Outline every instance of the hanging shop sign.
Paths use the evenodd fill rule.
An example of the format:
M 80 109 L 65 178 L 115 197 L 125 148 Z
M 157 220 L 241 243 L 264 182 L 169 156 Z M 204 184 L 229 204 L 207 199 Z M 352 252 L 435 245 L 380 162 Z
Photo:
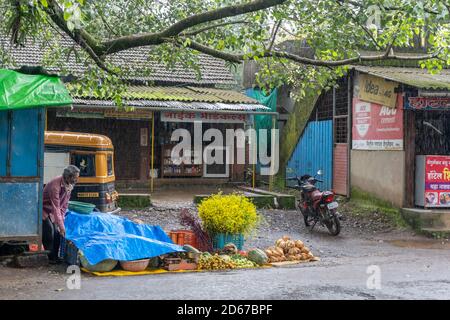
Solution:
M 118 119 L 135 120 L 143 120 L 152 118 L 152 111 L 143 109 L 137 109 L 130 111 L 122 111 L 114 109 L 92 108 L 79 108 L 68 111 L 69 110 L 57 110 L 56 115 L 57 117 L 80 118 L 86 119 L 89 118 L 95 118 L 99 119 L 110 118 Z
M 430 155 L 425 157 L 425 207 L 450 207 L 450 156 L 434 156 Z
M 385 80 L 386 79 L 365 74 L 359 74 L 359 99 L 364 101 L 379 104 L 388 107 L 392 108 L 396 108 L 397 95 L 395 92 L 395 88 L 397 87 L 397 83 Z
M 149 110 L 141 109 L 135 109 L 131 111 L 119 111 L 115 109 L 109 109 L 104 112 L 105 119 L 106 118 L 127 119 L 133 120 L 134 119 L 138 120 L 147 119 L 152 119 L 153 112 Z
M 398 96 L 397 108 L 392 109 L 375 103 L 368 102 L 355 98 L 353 102 L 353 119 L 352 142 L 352 148 L 359 150 L 403 150 L 403 109 L 401 108 L 403 99 L 401 95 Z
M 248 118 L 246 114 L 219 113 L 195 112 L 171 112 L 161 112 L 161 121 L 166 122 L 197 122 L 195 121 L 206 123 L 243 123 L 247 122 Z
M 409 97 L 405 102 L 405 109 L 422 110 L 450 110 L 450 97 Z

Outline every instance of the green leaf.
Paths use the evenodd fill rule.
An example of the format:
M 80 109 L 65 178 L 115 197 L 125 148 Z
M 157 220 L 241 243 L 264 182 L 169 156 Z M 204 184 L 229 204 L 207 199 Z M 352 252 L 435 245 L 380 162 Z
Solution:
M 216 47 L 218 50 L 223 50 L 225 46 L 225 41 L 221 39 L 218 41 L 218 43 Z
M 67 21 L 67 26 L 70 31 L 73 31 L 75 27 L 74 23 L 70 21 Z
M 47 0 L 40 0 L 41 4 L 46 8 L 48 7 L 48 3 Z
M 64 20 L 67 21 L 71 18 L 72 14 L 71 13 L 66 11 L 65 13 L 64 11 Z

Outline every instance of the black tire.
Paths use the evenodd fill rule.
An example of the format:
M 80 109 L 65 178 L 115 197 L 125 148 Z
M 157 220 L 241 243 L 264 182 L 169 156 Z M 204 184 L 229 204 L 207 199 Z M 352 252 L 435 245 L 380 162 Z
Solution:
M 326 223 L 327 228 L 329 232 L 332 236 L 337 236 L 340 232 L 341 229 L 340 222 L 337 216 L 333 215 L 328 223 Z
M 310 223 L 308 221 L 308 216 L 304 209 L 303 209 L 302 205 L 300 201 L 297 201 L 297 211 L 301 213 L 302 214 L 305 226 L 308 227 L 310 226 Z
M 308 220 L 308 216 L 306 215 L 303 216 L 305 226 L 307 227 L 311 226 L 311 225 Z

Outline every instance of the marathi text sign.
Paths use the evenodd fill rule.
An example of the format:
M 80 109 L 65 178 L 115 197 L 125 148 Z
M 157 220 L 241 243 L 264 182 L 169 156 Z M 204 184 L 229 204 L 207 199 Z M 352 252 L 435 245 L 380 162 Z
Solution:
M 353 119 L 352 142 L 352 148 L 359 150 L 403 150 L 403 109 L 401 108 L 403 99 L 400 94 L 398 97 L 398 107 L 394 109 L 377 104 L 363 101 L 355 98 L 353 102 Z
M 57 117 L 80 118 L 100 118 L 98 119 L 108 118 L 121 119 L 134 120 L 151 119 L 154 113 L 150 110 L 136 109 L 128 111 L 120 111 L 116 109 L 96 108 L 75 108 L 69 111 L 65 110 L 57 110 L 56 115 Z
M 192 122 L 196 121 L 206 123 L 243 123 L 247 121 L 247 115 L 243 114 L 219 113 L 195 112 L 161 112 L 161 121 L 168 122 Z
M 359 74 L 359 99 L 392 108 L 396 108 L 397 95 L 395 91 L 397 84 L 393 82 L 387 81 L 381 78 L 369 75 L 363 74 Z
M 450 156 L 426 156 L 425 175 L 425 207 L 450 207 Z
M 406 102 L 405 109 L 424 110 L 450 110 L 450 97 L 409 97 Z

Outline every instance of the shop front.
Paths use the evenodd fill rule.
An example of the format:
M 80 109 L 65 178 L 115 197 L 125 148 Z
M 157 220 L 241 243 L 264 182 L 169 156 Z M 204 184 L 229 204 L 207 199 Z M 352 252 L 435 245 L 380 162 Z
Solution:
M 155 141 L 159 141 L 156 151 L 156 158 L 157 163 L 153 172 L 157 178 L 184 178 L 188 177 L 205 178 L 223 178 L 243 181 L 245 163 L 237 163 L 229 160 L 232 154 L 243 152 L 247 149 L 244 144 L 242 150 L 238 150 L 240 146 L 235 140 L 227 142 L 227 131 L 233 133 L 238 129 L 245 130 L 246 127 L 251 126 L 251 116 L 244 113 L 196 112 L 184 111 L 180 112 L 162 111 L 158 114 L 159 118 L 155 127 Z M 219 161 L 207 161 L 207 155 L 214 157 Z M 214 151 L 208 152 L 210 145 L 214 144 Z M 181 147 L 180 142 L 185 146 L 184 150 L 176 151 Z M 183 135 L 182 141 L 178 138 Z M 185 137 L 182 132 L 187 133 Z
M 409 128 L 409 130 L 414 130 L 414 152 L 415 174 L 414 181 L 415 188 L 414 201 L 414 205 L 425 208 L 450 208 L 450 97 L 439 96 L 434 92 L 418 91 L 416 96 L 410 96 L 405 99 L 405 111 L 409 113 L 409 117 L 414 119 L 414 128 Z M 408 169 L 411 170 L 411 164 Z
M 426 209 L 450 209 L 450 72 L 444 69 L 440 75 L 431 75 L 425 70 L 414 68 L 375 67 L 356 67 L 354 78 L 352 121 L 351 185 L 391 203 L 399 208 Z
M 117 186 L 119 190 L 148 190 L 164 185 L 239 182 L 243 182 L 245 173 L 249 160 L 248 148 L 249 138 L 245 136 L 245 131 L 253 126 L 254 114 L 266 114 L 276 118 L 277 114 L 255 100 L 236 92 L 216 89 L 191 89 L 166 87 L 162 89 L 165 95 L 170 96 L 172 100 L 130 100 L 126 102 L 132 111 L 118 110 L 111 101 L 82 98 L 76 98 L 73 109 L 67 109 L 47 113 L 48 130 L 80 132 L 106 135 L 111 139 L 115 149 L 114 163 Z M 138 88 L 150 97 L 155 97 L 151 87 Z
M 357 73 L 353 79 L 354 87 L 352 105 L 352 146 L 350 162 L 351 166 L 351 175 L 350 179 L 352 188 L 357 188 L 378 198 L 389 202 L 398 207 L 402 207 L 405 194 L 405 164 L 404 127 L 403 93 L 398 90 L 400 83 L 392 81 L 388 81 L 382 78 L 363 73 Z

